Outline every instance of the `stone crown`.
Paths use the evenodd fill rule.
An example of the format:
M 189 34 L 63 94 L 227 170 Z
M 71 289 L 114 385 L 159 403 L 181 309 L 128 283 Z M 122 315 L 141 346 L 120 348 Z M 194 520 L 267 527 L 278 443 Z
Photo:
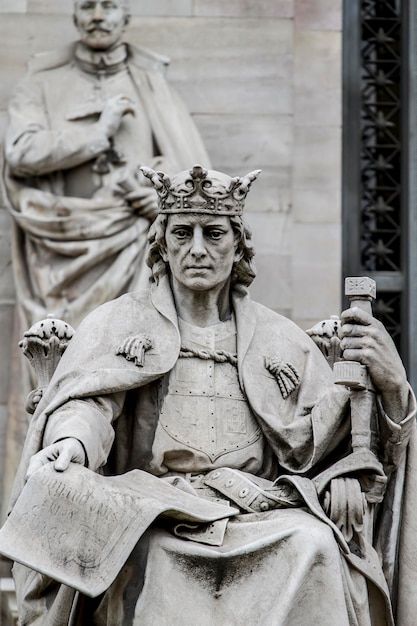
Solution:
M 208 170 L 199 165 L 195 165 L 189 170 L 182 171 L 170 179 L 167 174 L 144 167 L 140 168 L 143 174 L 150 179 L 158 194 L 160 213 L 166 214 L 181 213 L 201 213 L 232 216 L 242 214 L 246 197 L 252 183 L 258 176 L 261 170 L 256 170 L 243 177 L 231 177 L 223 173 L 213 170 Z

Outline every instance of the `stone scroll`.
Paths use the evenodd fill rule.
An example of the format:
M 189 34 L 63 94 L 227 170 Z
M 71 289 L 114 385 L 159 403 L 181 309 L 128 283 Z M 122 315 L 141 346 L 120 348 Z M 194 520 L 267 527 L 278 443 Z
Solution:
M 40 468 L 27 482 L 12 512 L 0 532 L 0 553 L 73 588 L 89 596 L 94 597 L 104 592 L 114 580 L 137 542 L 145 531 L 157 517 L 165 514 L 176 520 L 207 523 L 228 517 L 239 512 L 231 507 L 204 500 L 183 491 L 146 472 L 135 470 L 117 477 L 103 477 L 81 466 L 72 464 L 67 471 L 60 473 L 54 470 L 51 463 Z

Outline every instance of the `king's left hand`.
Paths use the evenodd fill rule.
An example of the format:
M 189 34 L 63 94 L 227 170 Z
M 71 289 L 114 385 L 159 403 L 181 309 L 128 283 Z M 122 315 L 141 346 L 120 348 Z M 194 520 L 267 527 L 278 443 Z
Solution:
M 392 339 L 381 322 L 358 307 L 353 307 L 344 311 L 341 316 L 341 327 L 339 331 L 344 359 L 359 362 L 367 367 L 371 381 L 375 387 L 380 393 L 384 408 L 390 417 L 396 421 L 400 421 L 405 418 L 408 402 L 408 392 L 407 377 L 403 364 Z

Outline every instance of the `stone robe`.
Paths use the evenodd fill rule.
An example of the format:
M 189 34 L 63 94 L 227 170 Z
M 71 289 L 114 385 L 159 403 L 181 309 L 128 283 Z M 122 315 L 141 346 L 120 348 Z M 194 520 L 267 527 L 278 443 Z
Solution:
M 376 551 L 368 544 L 362 557 L 353 553 L 318 501 L 314 480 L 317 475 L 349 450 L 348 393 L 333 385 L 330 368 L 310 338 L 288 320 L 252 302 L 243 288 L 236 288 L 232 297 L 237 333 L 237 370 L 241 388 L 265 441 L 265 460 L 269 461 L 251 477 L 254 484 L 269 485 L 287 475 L 302 497 L 302 507 L 243 513 L 230 519 L 222 545 L 212 546 L 176 537 L 166 527 L 156 524 L 141 538 L 118 578 L 105 595 L 94 600 L 74 596 L 74 592 L 15 565 L 15 575 L 24 624 L 51 625 L 78 624 L 191 625 L 268 624 L 276 626 L 341 625 L 380 626 L 393 624 L 389 595 L 391 583 L 386 582 Z M 75 436 L 85 445 L 89 468 L 113 475 L 135 468 L 148 471 L 153 462 L 152 447 L 159 417 L 155 401 L 156 386 L 176 365 L 182 340 L 167 278 L 150 294 L 129 294 L 98 309 L 82 323 L 65 354 L 31 424 L 15 488 L 15 498 L 20 491 L 28 458 L 40 448 L 64 437 Z M 405 463 L 408 440 L 414 429 L 415 403 L 410 392 L 410 412 L 398 426 L 379 410 L 379 441 L 385 449 L 385 464 L 391 467 L 390 489 L 394 491 Z M 380 552 L 385 560 L 392 560 L 393 532 L 410 549 L 416 543 L 411 515 L 400 521 L 398 505 L 392 518 L 392 496 L 387 507 L 391 512 L 390 522 L 381 510 L 383 533 Z M 129 335 L 148 337 L 152 341 L 140 367 L 120 354 L 120 347 Z M 299 384 L 287 394 L 265 365 L 270 359 L 293 367 L 300 374 Z M 184 454 L 184 466 L 156 470 L 161 479 L 186 478 L 194 470 Z M 402 616 L 413 616 L 414 598 L 407 594 L 401 600 Z M 230 469 L 244 470 L 244 457 L 230 457 Z M 225 469 L 207 459 L 202 478 L 213 468 Z M 412 578 L 409 559 L 403 566 L 410 586 Z M 397 625 L 410 626 L 406 618 Z M 402 489 L 394 497 L 401 502 Z

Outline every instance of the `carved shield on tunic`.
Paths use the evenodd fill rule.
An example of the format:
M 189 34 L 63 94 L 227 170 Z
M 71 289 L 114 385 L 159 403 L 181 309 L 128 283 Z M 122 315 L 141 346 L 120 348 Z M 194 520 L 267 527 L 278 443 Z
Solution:
M 213 461 L 224 454 L 244 448 L 256 442 L 261 436 L 261 431 L 240 388 L 236 370 L 230 363 L 216 363 L 210 360 L 193 359 L 180 359 L 170 374 L 168 392 L 161 404 L 160 415 L 160 423 L 165 431 L 176 441 L 203 452 Z

